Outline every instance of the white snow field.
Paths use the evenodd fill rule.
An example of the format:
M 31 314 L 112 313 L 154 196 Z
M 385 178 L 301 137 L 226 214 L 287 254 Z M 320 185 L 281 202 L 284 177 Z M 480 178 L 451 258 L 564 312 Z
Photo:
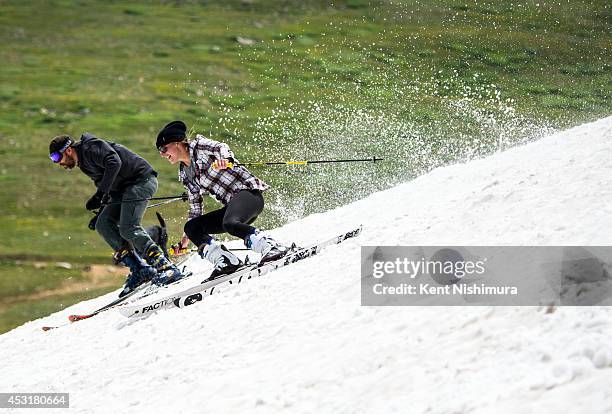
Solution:
M 2 355 L 1 392 L 69 392 L 71 413 L 210 413 L 214 412 L 381 413 L 612 413 L 612 307 L 558 307 L 552 314 L 540 307 L 366 307 L 360 305 L 360 245 L 612 245 L 612 116 L 483 159 L 436 169 L 414 180 L 328 212 L 312 215 L 270 232 L 280 240 L 308 243 L 364 224 L 361 236 L 328 248 L 319 255 L 231 288 L 187 308 L 166 310 L 143 319 L 129 320 L 113 310 L 83 321 L 46 332 L 40 326 L 63 324 L 70 313 L 87 313 L 113 299 L 116 293 L 78 304 L 50 316 L 26 324 L 0 336 Z M 208 267 L 198 257 L 190 262 L 193 270 L 203 274 Z

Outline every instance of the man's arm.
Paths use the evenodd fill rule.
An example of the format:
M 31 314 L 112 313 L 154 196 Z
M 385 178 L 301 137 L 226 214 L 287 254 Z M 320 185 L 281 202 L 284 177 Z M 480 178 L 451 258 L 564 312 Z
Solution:
M 89 155 L 94 163 L 104 169 L 104 174 L 98 185 L 98 191 L 105 194 L 109 193 L 122 165 L 122 161 L 116 151 L 104 140 L 97 139 L 95 143 L 92 143 L 91 151 Z

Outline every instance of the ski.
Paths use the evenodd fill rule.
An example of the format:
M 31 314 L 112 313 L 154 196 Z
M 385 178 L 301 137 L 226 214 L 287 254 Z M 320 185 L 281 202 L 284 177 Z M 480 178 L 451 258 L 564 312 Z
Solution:
M 69 323 L 63 324 L 56 326 L 44 326 L 40 329 L 47 331 L 67 325 L 67 324 L 76 322 L 93 317 L 100 313 L 122 305 L 129 299 L 133 298 L 138 293 L 144 293 L 140 296 L 135 298 L 134 300 L 139 300 L 157 292 L 159 288 L 165 288 L 176 285 L 180 283 L 193 274 L 189 272 L 181 279 L 168 285 L 160 286 L 155 286 L 149 281 L 139 286 L 135 289 L 122 297 L 118 298 L 88 314 L 72 314 L 68 316 Z M 185 262 L 191 257 L 193 256 L 193 253 L 189 253 L 178 259 L 175 264 L 179 266 Z
M 280 259 L 272 262 L 267 263 L 261 266 L 255 265 L 248 266 L 233 273 L 196 286 L 178 293 L 172 294 L 148 303 L 137 305 L 123 306 L 118 310 L 122 315 L 130 318 L 147 316 L 150 314 L 163 309 L 175 307 L 181 308 L 200 301 L 206 296 L 212 295 L 217 286 L 226 282 L 233 284 L 233 282 L 239 283 L 243 280 L 247 280 L 257 276 L 261 276 L 269 272 L 315 255 L 319 253 L 325 247 L 343 242 L 344 240 L 358 236 L 361 232 L 362 226 L 358 228 L 313 245 L 292 251 Z
M 69 323 L 80 321 L 86 319 L 93 317 L 100 313 L 120 305 L 121 304 L 139 291 L 144 290 L 145 286 L 149 286 L 151 282 L 146 282 L 146 283 L 138 287 L 133 291 L 129 293 L 122 297 L 118 298 L 98 309 L 97 309 L 90 313 L 86 314 L 72 314 L 68 316 Z M 68 324 L 64 324 L 56 326 L 43 326 L 41 330 L 46 331 L 58 328 L 67 325 Z
M 150 285 L 150 282 L 146 282 L 146 283 L 140 286 L 133 291 L 120 298 L 118 298 L 106 305 L 88 314 L 73 314 L 68 316 L 69 322 L 62 324 L 54 326 L 42 326 L 41 329 L 46 332 L 47 331 L 65 326 L 75 322 L 90 318 L 100 313 L 113 308 L 122 304 L 129 298 L 145 288 L 145 287 Z
M 67 316 L 70 322 L 75 322 L 93 317 L 100 313 L 121 305 L 129 299 L 136 295 L 138 293 L 144 293 L 139 297 L 134 300 L 139 300 L 155 293 L 162 288 L 169 288 L 179 284 L 193 274 L 189 272 L 181 279 L 167 285 L 158 286 L 154 285 L 150 282 L 147 282 L 137 287 L 136 289 L 120 298 L 119 298 L 89 314 L 79 315 L 75 314 Z
M 114 307 L 122 303 L 141 290 L 144 290 L 144 287 L 150 285 L 150 281 L 145 283 L 122 297 L 116 299 L 104 306 L 88 314 L 73 314 L 68 316 L 69 322 L 74 322 L 90 318 L 98 314 Z

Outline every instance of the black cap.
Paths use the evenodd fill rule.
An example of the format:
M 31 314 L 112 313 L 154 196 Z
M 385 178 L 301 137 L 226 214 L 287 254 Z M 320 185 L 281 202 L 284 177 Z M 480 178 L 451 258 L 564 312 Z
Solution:
M 156 144 L 157 150 L 169 143 L 174 142 L 179 142 L 185 140 L 187 128 L 184 122 L 180 121 L 173 121 L 166 125 L 159 133 L 157 137 Z
M 63 153 L 73 142 L 70 136 L 66 135 L 61 135 L 55 137 L 51 142 L 49 148 L 49 154 L 58 153 Z

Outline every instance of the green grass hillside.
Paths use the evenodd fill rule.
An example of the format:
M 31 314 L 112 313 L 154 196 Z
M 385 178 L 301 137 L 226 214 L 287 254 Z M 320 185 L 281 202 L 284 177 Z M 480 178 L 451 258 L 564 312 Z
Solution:
M 83 299 L 83 295 L 59 294 L 37 301 L 27 294 L 69 284 L 87 263 L 107 263 L 111 253 L 98 236 L 86 228 L 91 215 L 83 207 L 95 188 L 79 170 L 67 172 L 48 161 L 48 143 L 52 137 L 65 132 L 77 137 L 84 131 L 124 144 L 149 160 L 160 173 L 159 197 L 183 192 L 176 180 L 176 169 L 160 158 L 153 145 L 158 130 L 169 121 L 182 118 L 195 131 L 229 143 L 241 161 L 374 156 L 385 157 L 386 163 L 293 168 L 253 168 L 254 172 L 275 187 L 268 196 L 269 208 L 257 223 L 267 228 L 345 203 L 448 162 L 482 155 L 534 138 L 551 131 L 611 114 L 611 6 L 605 1 L 369 1 L 364 0 L 320 1 L 225 0 L 132 2 L 116 1 L 0 1 L 0 232 L 0 279 L 5 292 L 0 300 L 0 331 Z M 158 208 L 168 220 L 173 238 L 178 237 L 186 216 L 186 205 L 177 203 Z M 73 263 L 73 269 L 64 274 L 27 265 L 33 261 Z M 111 289 L 92 283 L 92 295 Z M 144 222 L 152 225 L 155 216 L 149 211 Z M 17 295 L 23 302 L 9 301 Z

